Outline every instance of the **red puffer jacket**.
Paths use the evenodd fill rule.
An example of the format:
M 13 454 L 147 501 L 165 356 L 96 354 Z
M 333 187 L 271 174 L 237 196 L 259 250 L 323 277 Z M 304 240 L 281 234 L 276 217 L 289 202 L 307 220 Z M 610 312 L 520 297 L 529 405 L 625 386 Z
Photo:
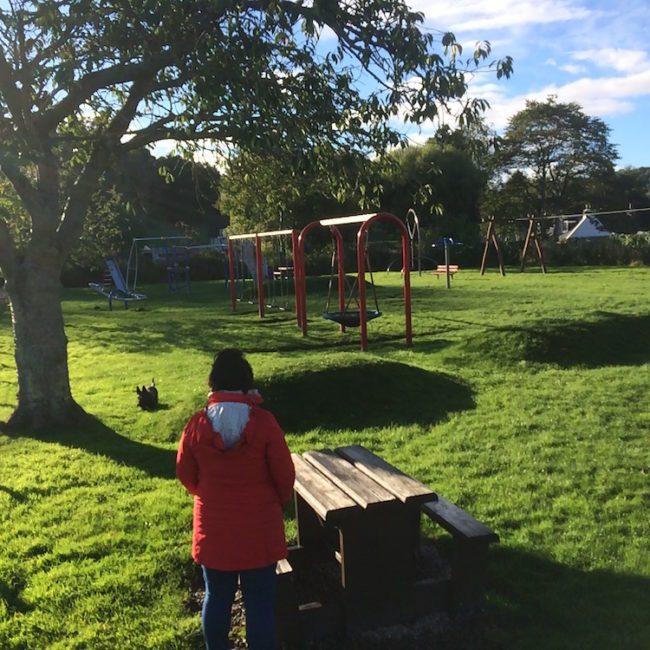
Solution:
M 176 465 L 177 477 L 194 497 L 193 532 L 192 554 L 195 561 L 210 568 L 227 571 L 260 568 L 288 557 L 284 531 L 283 506 L 291 500 L 295 471 L 283 433 L 273 415 L 258 406 L 262 401 L 260 395 L 225 392 L 210 393 L 207 407 L 193 416 L 184 429 L 178 451 Z M 207 408 L 218 404 L 227 408 L 229 402 L 250 405 L 249 416 L 238 442 L 227 450 L 220 434 L 214 430 Z

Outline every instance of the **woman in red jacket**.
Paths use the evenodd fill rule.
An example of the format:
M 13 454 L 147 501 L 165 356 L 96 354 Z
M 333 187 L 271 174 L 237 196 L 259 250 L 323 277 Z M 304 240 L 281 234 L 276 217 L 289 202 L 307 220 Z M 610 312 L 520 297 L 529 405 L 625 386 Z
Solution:
M 253 388 L 253 370 L 241 351 L 227 348 L 216 356 L 209 377 L 210 391 L 207 406 L 189 420 L 183 432 L 178 451 L 176 465 L 177 477 L 194 497 L 192 556 L 202 567 L 205 583 L 205 597 L 202 613 L 203 632 L 208 650 L 227 650 L 232 608 L 238 580 L 242 591 L 246 615 L 246 634 L 250 650 L 275 649 L 275 624 L 274 607 L 276 562 L 288 556 L 284 532 L 283 506 L 291 500 L 295 471 L 283 433 L 273 415 L 260 407 L 262 399 Z

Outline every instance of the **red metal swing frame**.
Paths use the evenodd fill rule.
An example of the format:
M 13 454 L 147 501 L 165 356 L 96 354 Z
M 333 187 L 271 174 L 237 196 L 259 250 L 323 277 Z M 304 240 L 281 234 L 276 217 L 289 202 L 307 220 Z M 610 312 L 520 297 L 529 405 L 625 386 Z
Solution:
M 294 284 L 296 317 L 299 323 L 297 280 L 297 261 L 298 231 L 293 229 L 273 231 L 232 235 L 228 237 L 228 248 L 229 270 L 232 308 L 235 312 L 237 301 L 235 279 L 235 258 L 233 244 L 233 240 L 253 239 L 255 244 L 255 253 L 258 311 L 259 317 L 264 319 L 265 311 L 264 272 L 262 250 L 262 239 L 291 235 Z
M 318 220 L 309 223 L 303 228 L 298 236 L 294 255 L 295 261 L 294 275 L 296 290 L 296 309 L 298 325 L 301 329 L 303 336 L 307 336 L 308 329 L 307 316 L 305 261 L 305 241 L 307 234 L 317 227 L 329 227 L 336 241 L 338 268 L 338 303 L 340 313 L 345 312 L 345 274 L 343 256 L 343 237 L 338 227 L 340 225 L 356 223 L 360 224 L 356 238 L 356 256 L 357 260 L 360 345 L 362 351 L 368 351 L 367 321 L 367 305 L 365 279 L 365 253 L 368 230 L 374 222 L 383 221 L 394 223 L 400 231 L 402 243 L 403 292 L 404 300 L 406 348 L 412 346 L 411 294 L 410 281 L 410 237 L 405 224 L 393 214 L 382 212 Z M 345 324 L 341 323 L 341 331 L 345 332 Z

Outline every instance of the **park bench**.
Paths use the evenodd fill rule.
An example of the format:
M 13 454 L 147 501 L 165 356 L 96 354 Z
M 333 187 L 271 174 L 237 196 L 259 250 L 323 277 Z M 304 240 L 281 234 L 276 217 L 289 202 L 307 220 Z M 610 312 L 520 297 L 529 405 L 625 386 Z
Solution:
M 443 264 L 437 265 L 436 270 L 431 273 L 438 278 L 442 275 L 446 277 L 447 271 L 447 266 Z M 460 269 L 458 265 L 451 265 L 450 263 L 449 267 L 449 275 L 453 278 L 454 274 L 460 272 Z
M 292 455 L 296 471 L 294 494 L 298 544 L 289 549 L 288 561 L 278 564 L 278 624 L 281 640 L 302 643 L 338 632 L 345 633 L 393 624 L 408 624 L 424 613 L 476 606 L 482 603 L 488 543 L 499 540 L 493 532 L 456 506 L 441 498 L 427 486 L 404 473 L 362 446 L 351 445 L 333 450 L 313 451 Z M 454 536 L 450 571 L 422 578 L 417 571 L 422 561 L 420 523 L 422 512 Z M 337 591 L 328 601 L 318 594 L 305 596 L 297 586 L 305 575 L 326 566 L 337 582 Z
M 273 272 L 274 277 L 278 279 L 292 279 L 293 277 L 294 268 L 291 266 L 278 266 Z

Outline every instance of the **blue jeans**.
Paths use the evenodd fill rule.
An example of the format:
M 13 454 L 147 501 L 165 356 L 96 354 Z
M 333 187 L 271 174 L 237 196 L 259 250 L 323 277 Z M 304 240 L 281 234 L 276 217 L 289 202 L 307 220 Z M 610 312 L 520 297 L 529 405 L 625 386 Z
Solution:
M 239 578 L 244 603 L 246 619 L 246 638 L 250 650 L 274 650 L 276 646 L 275 605 L 276 563 L 263 568 L 239 571 L 219 571 L 202 566 L 205 585 L 205 595 L 202 612 L 202 625 L 207 650 L 227 650 L 231 647 L 228 640 L 228 636 L 231 624 L 231 612 Z

